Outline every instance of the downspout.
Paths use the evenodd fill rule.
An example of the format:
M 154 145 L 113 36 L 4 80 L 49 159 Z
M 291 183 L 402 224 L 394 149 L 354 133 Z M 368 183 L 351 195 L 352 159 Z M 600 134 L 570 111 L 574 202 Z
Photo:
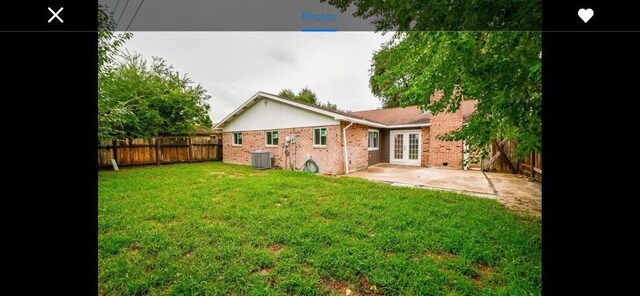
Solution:
M 343 139 L 344 151 L 345 171 L 346 174 L 349 174 L 349 167 L 348 152 L 346 134 L 346 130 L 354 124 L 353 120 L 352 122 L 351 120 L 350 124 L 343 128 Z

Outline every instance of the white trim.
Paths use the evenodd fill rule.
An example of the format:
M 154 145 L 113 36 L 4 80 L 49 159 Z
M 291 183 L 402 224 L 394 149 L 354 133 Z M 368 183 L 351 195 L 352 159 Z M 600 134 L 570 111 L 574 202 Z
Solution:
M 243 140 L 243 132 L 241 131 L 239 132 L 233 132 L 232 135 L 232 146 L 239 147 L 243 146 L 242 145 L 242 143 L 240 144 L 236 144 L 236 139 L 235 134 L 241 134 L 241 140 Z
M 430 126 L 430 123 L 426 123 L 424 124 L 415 124 L 397 125 L 390 125 L 386 127 L 390 129 L 397 128 L 403 128 L 420 127 L 426 127 Z
M 279 130 L 266 130 L 264 131 L 265 137 L 265 147 L 278 147 L 279 143 Z M 267 141 L 268 141 L 267 134 L 269 132 L 273 133 L 274 132 L 278 133 L 278 144 L 274 145 L 273 144 L 269 145 Z
M 377 129 L 368 129 L 368 133 L 373 132 L 374 132 L 378 134 L 377 138 L 378 142 L 377 141 L 378 147 L 368 147 L 368 151 L 375 151 L 379 150 L 380 144 L 380 131 Z M 370 140 L 371 139 L 368 139 L 368 145 Z M 368 135 L 369 137 L 369 134 Z
M 327 142 L 328 136 L 328 131 L 326 127 L 327 126 L 319 126 L 321 127 L 316 127 L 312 128 L 312 147 L 317 148 L 323 148 L 327 147 L 326 140 Z M 315 130 L 318 129 L 325 129 L 325 144 L 315 144 Z M 321 143 L 322 141 L 320 140 L 319 142 Z M 322 137 L 320 134 L 320 138 Z
M 389 139 L 390 143 L 389 148 L 390 153 L 389 154 L 389 163 L 407 165 L 420 166 L 422 161 L 422 134 L 421 130 L 391 130 Z M 406 139 L 407 143 L 409 140 L 409 136 L 407 135 L 413 133 L 418 133 L 418 160 L 404 160 L 405 158 L 403 157 L 403 160 L 394 160 L 394 151 L 395 145 L 394 138 L 394 134 L 403 134 L 403 146 L 404 144 L 405 138 L 404 134 L 407 134 Z M 408 151 L 406 152 L 403 151 L 403 156 L 407 155 L 408 155 Z

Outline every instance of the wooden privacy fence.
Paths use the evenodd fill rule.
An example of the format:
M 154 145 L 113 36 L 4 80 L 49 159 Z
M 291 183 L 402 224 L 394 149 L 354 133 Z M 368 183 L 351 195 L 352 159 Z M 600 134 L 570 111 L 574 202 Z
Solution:
M 514 162 L 515 156 L 514 151 L 517 144 L 510 141 L 503 140 L 500 142 L 496 141 L 489 146 L 489 158 L 483 160 L 482 165 L 483 170 L 488 171 L 494 171 L 516 173 L 525 175 L 536 180 L 537 181 L 542 182 L 542 154 L 538 151 L 532 153 L 527 157 Z
M 154 138 L 139 138 L 109 141 L 101 141 L 98 146 L 98 167 L 112 167 L 111 159 L 115 159 L 118 166 L 145 165 L 155 164 L 156 165 L 172 163 L 209 161 L 222 159 L 222 145 L 219 140 L 208 137 L 156 137 Z

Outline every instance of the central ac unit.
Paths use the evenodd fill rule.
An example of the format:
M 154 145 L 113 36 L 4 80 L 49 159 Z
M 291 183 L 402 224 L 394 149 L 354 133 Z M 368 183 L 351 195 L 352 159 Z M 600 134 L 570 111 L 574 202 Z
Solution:
M 271 168 L 271 162 L 272 164 L 271 157 L 272 159 L 270 151 L 258 150 L 259 151 L 255 151 L 251 152 L 251 164 L 254 169 L 267 169 Z

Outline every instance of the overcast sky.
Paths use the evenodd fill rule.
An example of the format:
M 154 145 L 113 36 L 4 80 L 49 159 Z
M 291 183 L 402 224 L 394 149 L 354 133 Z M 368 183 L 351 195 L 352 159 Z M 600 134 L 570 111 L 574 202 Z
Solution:
M 381 44 L 391 38 L 391 33 L 386 34 L 367 32 L 255 32 L 134 32 L 133 36 L 123 47 L 128 50 L 138 52 L 148 59 L 154 56 L 162 57 L 180 73 L 187 73 L 192 80 L 203 85 L 211 96 L 211 117 L 214 122 L 218 122 L 257 92 L 262 91 L 276 94 L 284 88 L 289 88 L 296 92 L 306 86 L 315 92 L 322 102 L 330 101 L 342 109 L 355 111 L 360 110 L 375 109 L 381 106 L 379 100 L 373 96 L 368 86 L 369 72 L 373 52 L 379 49 Z

